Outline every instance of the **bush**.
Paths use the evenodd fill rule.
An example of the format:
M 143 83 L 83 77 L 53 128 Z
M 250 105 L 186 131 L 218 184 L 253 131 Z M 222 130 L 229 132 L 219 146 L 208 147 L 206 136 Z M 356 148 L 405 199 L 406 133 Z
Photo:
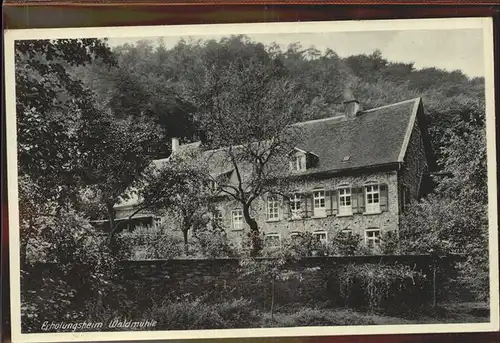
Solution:
M 187 302 L 165 303 L 159 306 L 153 306 L 145 317 L 150 318 L 158 318 L 157 329 L 170 330 L 188 330 L 211 329 L 236 328 L 253 327 L 256 318 L 252 310 L 252 305 L 250 301 L 240 299 L 216 304 L 208 304 L 197 301 Z
M 290 255 L 294 256 L 294 258 L 306 257 L 311 256 L 324 256 L 331 255 L 332 253 L 331 245 L 323 243 L 316 237 L 309 232 L 298 233 L 295 237 L 283 241 L 282 245 L 282 249 L 288 250 Z
M 204 230 L 206 231 L 197 232 L 194 238 L 193 247 L 191 250 L 191 253 L 200 257 L 209 258 L 216 258 L 233 257 L 237 256 L 237 252 L 233 245 L 227 237 L 225 233 L 226 232 Z
M 279 313 L 275 315 L 273 319 L 267 313 L 262 316 L 261 327 L 286 327 L 309 326 L 337 326 L 360 325 L 370 325 L 375 323 L 368 318 L 367 318 L 348 310 L 336 310 L 322 309 L 302 308 L 297 312 L 289 314 Z
M 90 301 L 100 301 L 112 287 L 111 280 L 115 277 L 117 265 L 116 260 L 111 254 L 105 238 L 90 225 L 88 220 L 75 211 L 61 209 L 56 216 L 46 217 L 39 217 L 34 229 L 37 233 L 27 243 L 27 263 L 22 266 L 21 289 L 21 314 L 23 318 L 23 331 L 28 332 L 38 332 L 44 320 L 53 320 L 70 321 L 82 315 L 81 311 L 86 298 Z
M 340 292 L 347 306 L 352 307 L 368 308 L 373 311 L 380 310 L 388 312 L 397 311 L 402 311 L 420 306 L 425 300 L 429 300 L 431 296 L 423 297 L 425 293 L 421 290 L 428 285 L 425 275 L 418 271 L 413 270 L 407 266 L 398 265 L 370 264 L 349 264 L 342 269 L 338 276 L 340 283 Z
M 347 256 L 351 256 L 359 254 L 361 247 L 362 239 L 359 234 L 348 234 L 338 233 L 334 238 L 332 242 L 333 249 L 334 255 Z
M 118 243 L 120 247 L 121 257 L 125 259 L 137 259 L 141 260 L 154 259 L 169 259 L 181 257 L 184 253 L 184 244 L 181 235 L 172 231 L 172 228 L 166 225 L 162 225 L 158 227 L 149 226 L 137 227 L 131 232 L 121 232 L 118 236 Z

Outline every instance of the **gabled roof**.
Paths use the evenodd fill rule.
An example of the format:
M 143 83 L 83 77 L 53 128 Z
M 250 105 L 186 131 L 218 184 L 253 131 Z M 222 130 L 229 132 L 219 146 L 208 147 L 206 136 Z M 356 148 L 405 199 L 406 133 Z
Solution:
M 313 154 L 318 157 L 318 162 L 315 166 L 297 174 L 303 175 L 327 172 L 333 172 L 377 166 L 403 162 L 411 133 L 416 122 L 419 108 L 421 104 L 421 97 L 363 111 L 353 118 L 338 116 L 303 122 L 295 124 L 302 132 L 302 140 L 296 145 L 297 150 Z M 204 158 L 208 161 L 211 174 L 221 174 L 232 168 L 228 161 L 223 160 L 225 155 L 222 150 L 227 148 L 203 151 Z M 191 153 L 201 148 L 201 144 L 197 142 L 179 146 L 178 154 Z M 167 159 L 153 161 L 157 166 L 167 160 Z
M 348 118 L 339 116 L 303 122 L 295 124 L 301 129 L 302 140 L 296 146 L 297 150 L 313 154 L 318 157 L 318 162 L 312 167 L 300 172 L 295 172 L 294 175 L 308 175 L 329 172 L 339 172 L 356 169 L 387 165 L 403 162 L 405 157 L 408 144 L 415 124 L 423 126 L 422 122 L 418 123 L 419 108 L 421 107 L 421 97 L 360 112 L 355 118 Z M 225 175 L 230 175 L 234 169 L 224 152 L 224 148 L 204 151 L 200 142 L 180 145 L 176 153 L 188 155 L 202 153 L 204 159 L 208 164 L 209 173 L 215 178 Z M 138 199 L 134 197 L 122 203 L 118 206 L 130 206 L 137 203 Z M 169 158 L 151 161 L 158 168 L 168 162 Z M 430 144 L 426 140 L 424 129 L 424 145 L 428 148 Z
M 296 146 L 301 150 L 310 151 L 319 157 L 319 162 L 315 167 L 306 169 L 303 174 L 311 174 L 320 172 L 335 171 L 383 165 L 392 163 L 403 162 L 410 136 L 415 123 L 418 110 L 421 102 L 421 98 L 417 98 L 397 103 L 364 111 L 353 118 L 334 117 L 304 122 L 296 124 L 302 128 L 304 133 L 304 140 Z

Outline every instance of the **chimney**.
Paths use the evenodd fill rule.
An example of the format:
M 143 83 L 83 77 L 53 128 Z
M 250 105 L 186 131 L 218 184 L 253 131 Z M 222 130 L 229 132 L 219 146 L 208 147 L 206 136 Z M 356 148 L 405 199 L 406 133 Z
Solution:
M 344 102 L 345 110 L 344 108 L 345 114 L 345 116 L 348 118 L 352 118 L 356 117 L 359 112 L 360 112 L 361 108 L 360 104 L 358 100 L 349 100 L 351 101 L 346 101 Z
M 344 90 L 344 113 L 347 118 L 352 118 L 356 117 L 358 113 L 362 110 L 361 106 L 359 102 L 354 96 L 350 87 L 346 87 Z
M 172 139 L 172 152 L 176 152 L 179 148 L 180 145 L 179 140 L 178 138 L 174 137 Z

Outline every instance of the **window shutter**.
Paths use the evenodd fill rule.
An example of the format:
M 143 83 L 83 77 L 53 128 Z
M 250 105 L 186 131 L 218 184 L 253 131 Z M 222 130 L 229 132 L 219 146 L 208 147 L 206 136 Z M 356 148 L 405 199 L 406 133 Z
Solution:
M 290 206 L 289 199 L 288 197 L 284 197 L 282 202 L 283 206 L 282 213 L 283 211 L 283 219 L 285 219 L 285 220 L 290 218 Z
M 388 211 L 388 189 L 387 184 L 380 184 L 380 207 L 381 211 Z
M 303 194 L 304 208 L 304 217 L 308 217 L 312 216 L 313 210 L 313 198 L 311 193 L 305 193 Z
M 362 187 L 358 188 L 358 213 L 364 213 L 365 211 L 365 202 L 366 194 L 365 196 L 366 188 L 367 187 Z
M 357 196 L 358 189 L 354 187 L 352 187 L 351 190 L 351 198 L 352 212 L 355 213 L 359 213 L 358 204 L 358 194 Z
M 338 213 L 338 195 L 337 190 L 332 190 L 330 191 L 331 195 L 331 202 L 332 214 L 337 215 Z
M 331 196 L 331 191 L 329 190 L 325 190 L 325 209 L 326 215 L 331 215 L 332 213 L 332 208 L 331 203 L 332 205 Z

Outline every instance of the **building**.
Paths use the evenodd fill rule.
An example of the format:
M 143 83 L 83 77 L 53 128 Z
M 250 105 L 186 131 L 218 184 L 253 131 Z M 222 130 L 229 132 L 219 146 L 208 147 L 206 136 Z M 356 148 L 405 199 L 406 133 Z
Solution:
M 400 217 L 409 201 L 422 195 L 426 188 L 426 176 L 433 167 L 433 157 L 426 128 L 424 111 L 421 99 L 417 98 L 364 111 L 357 100 L 345 102 L 345 112 L 341 115 L 296 124 L 303 131 L 303 138 L 290 153 L 289 177 L 293 178 L 293 192 L 287 197 L 266 194 L 261 196 L 253 202 L 252 213 L 269 245 L 279 245 L 283 239 L 302 232 L 309 232 L 322 241 L 328 241 L 340 233 L 355 233 L 360 235 L 370 249 L 376 249 L 383 232 L 398 230 Z M 242 241 L 248 231 L 240 204 L 226 196 L 219 196 L 216 219 L 225 227 L 229 238 L 235 242 Z M 224 177 L 227 182 L 236 182 L 234 170 L 226 164 L 216 164 L 218 150 L 200 152 L 210 160 L 210 172 L 215 180 Z M 200 143 L 180 144 L 178 139 L 172 139 L 173 155 L 200 149 Z M 134 206 L 133 201 L 116 207 L 118 215 L 124 217 Z M 156 164 L 167 163 L 167 159 L 155 161 Z

